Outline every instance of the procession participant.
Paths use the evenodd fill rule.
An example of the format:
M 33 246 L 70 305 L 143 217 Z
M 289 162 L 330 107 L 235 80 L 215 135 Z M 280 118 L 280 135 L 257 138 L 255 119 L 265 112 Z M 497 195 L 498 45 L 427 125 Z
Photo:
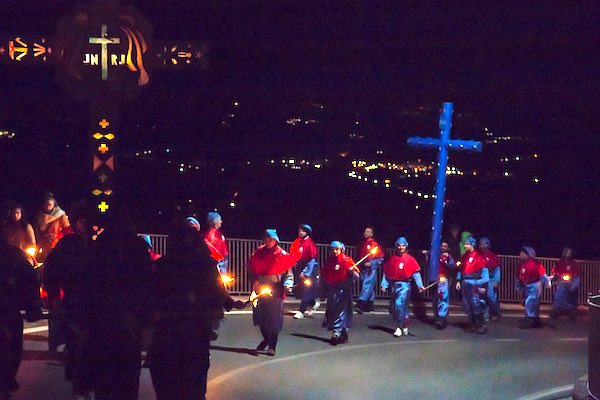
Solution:
M 39 303 L 39 287 L 36 275 L 22 251 L 6 242 L 6 237 L 0 237 L 0 399 L 8 399 L 10 392 L 17 390 L 19 385 L 15 378 L 22 359 L 23 349 L 23 318 L 20 311 L 25 309 L 27 321 L 33 322 L 41 318 L 42 313 Z
M 290 253 L 296 263 L 294 267 L 295 296 L 301 300 L 300 309 L 294 313 L 294 319 L 302 319 L 306 311 L 310 308 L 307 315 L 311 316 L 321 305 L 318 299 L 319 281 L 317 256 L 318 256 L 317 248 L 311 237 L 312 233 L 311 225 L 303 224 L 298 227 L 298 237 L 292 244 L 290 248 Z
M 223 309 L 228 310 L 235 308 L 241 309 L 245 307 L 243 302 L 233 300 L 223 285 L 214 259 L 211 259 L 209 250 L 195 228 L 188 226 L 174 226 L 169 237 L 167 254 L 156 262 L 156 270 L 152 285 L 153 289 L 154 333 L 150 352 L 152 359 L 150 370 L 153 384 L 158 400 L 185 399 L 205 399 L 210 356 L 209 351 L 213 320 L 223 318 Z
M 466 242 L 469 237 L 472 237 L 472 234 L 468 231 L 463 231 L 461 234 L 461 239 L 459 244 L 460 256 L 462 257 L 465 253 L 467 250 L 465 246 Z
M 31 224 L 27 223 L 23 215 L 23 207 L 18 204 L 14 204 L 8 209 L 6 218 L 1 228 L 1 233 L 7 243 L 24 251 L 31 247 L 36 248 L 36 243 L 35 236 L 33 228 Z
M 358 271 L 352 258 L 345 254 L 345 245 L 337 240 L 330 243 L 331 256 L 325 261 L 322 271 L 322 278 L 327 290 L 327 305 L 326 320 L 328 327 L 332 329 L 333 333 L 329 344 L 336 345 L 340 343 L 344 343 L 348 341 L 348 331 L 352 322 L 352 294 L 353 280 L 359 278 Z
M 229 262 L 228 253 L 228 245 L 226 239 L 221 230 L 223 222 L 221 215 L 217 212 L 209 212 L 206 219 L 207 219 L 208 230 L 204 233 L 204 239 L 214 247 L 213 251 L 218 252 L 220 260 L 217 265 L 221 274 L 226 274 L 228 271 Z
M 437 295 L 433 295 L 433 300 L 434 312 L 436 316 L 436 320 L 435 324 L 438 329 L 445 329 L 447 322 L 447 318 L 449 310 L 449 286 L 451 283 L 448 277 L 450 271 L 456 269 L 455 262 L 449 252 L 449 247 L 447 242 L 441 242 L 440 257 L 438 271 L 439 275 L 437 287 Z
M 550 314 L 550 318 L 556 318 L 563 312 L 567 313 L 574 320 L 577 313 L 578 295 L 578 291 L 581 281 L 581 272 L 579 264 L 572 259 L 573 253 L 571 247 L 564 247 L 562 253 L 561 259 L 556 262 L 552 269 L 552 274 L 550 278 L 555 280 L 557 288 L 554 297 L 553 308 Z
M 476 240 L 473 236 L 469 236 L 464 242 L 465 252 L 461 259 L 460 271 L 458 272 L 456 288 L 462 291 L 463 305 L 465 312 L 469 318 L 471 324 L 472 330 L 480 334 L 484 334 L 488 331 L 484 316 L 485 306 L 484 297 L 489 279 L 489 271 L 486 266 L 486 262 L 480 254 L 475 250 Z
M 84 306 L 87 289 L 90 284 L 87 272 L 88 261 L 91 256 L 90 249 L 89 227 L 86 220 L 88 211 L 83 203 L 72 208 L 73 233 L 65 236 L 47 258 L 44 263 L 43 276 L 43 286 L 48 295 L 49 322 L 49 351 L 56 351 L 58 346 L 64 340 L 67 357 L 65 364 L 65 377 L 67 381 L 71 382 L 74 398 L 85 398 L 93 389 L 89 370 L 90 366 L 85 364 L 83 360 L 84 344 L 88 331 L 85 322 L 85 314 L 90 311 Z
M 542 284 L 550 288 L 550 280 L 546 273 L 544 266 L 536 259 L 536 252 L 532 247 L 524 246 L 520 252 L 520 257 L 521 261 L 519 268 L 518 277 L 516 283 L 517 288 L 521 293 L 524 299 L 525 307 L 525 318 L 519 326 L 522 329 L 528 329 L 541 326 L 539 315 L 541 296 Z
M 356 305 L 356 309 L 359 313 L 372 311 L 375 299 L 375 292 L 377 273 L 383 262 L 384 258 L 384 250 L 374 239 L 374 227 L 366 227 L 363 233 L 363 239 L 358 248 L 358 258 L 361 259 L 368 255 L 368 256 L 360 270 L 361 290 Z M 371 251 L 376 248 L 378 249 L 374 252 Z
M 43 262 L 57 242 L 63 236 L 69 231 L 70 224 L 69 219 L 64 211 L 59 206 L 53 194 L 48 192 L 46 193 L 41 205 L 41 208 L 35 220 L 34 228 L 39 250 L 37 257 L 38 262 Z
M 259 326 L 263 339 L 257 347 L 260 352 L 268 348 L 267 355 L 275 356 L 278 337 L 283 325 L 283 302 L 286 292 L 291 290 L 294 284 L 292 268 L 294 261 L 292 257 L 278 245 L 279 238 L 275 229 L 266 229 L 263 236 L 263 245 L 257 248 L 248 261 L 249 280 L 252 284 L 252 288 L 255 293 L 260 293 L 268 290 L 272 295 L 260 298 L 253 309 L 253 322 L 255 326 Z
M 490 279 L 487 286 L 486 294 L 484 297 L 487 307 L 485 312 L 486 320 L 489 319 L 496 322 L 500 316 L 500 306 L 498 293 L 498 289 L 501 279 L 501 265 L 500 260 L 496 254 L 491 249 L 491 243 L 488 237 L 483 237 L 479 240 L 478 247 L 480 254 L 484 259 L 490 275 Z
M 386 292 L 389 286 L 391 287 L 390 300 L 390 313 L 393 317 L 396 323 L 396 329 L 393 335 L 397 337 L 409 335 L 408 325 L 410 321 L 409 316 L 409 305 L 411 290 L 411 278 L 418 287 L 420 293 L 424 291 L 419 264 L 408 252 L 408 242 L 405 237 L 401 237 L 396 240 L 395 245 L 396 249 L 394 254 L 385 261 L 383 265 L 383 274 L 381 284 L 382 291 Z

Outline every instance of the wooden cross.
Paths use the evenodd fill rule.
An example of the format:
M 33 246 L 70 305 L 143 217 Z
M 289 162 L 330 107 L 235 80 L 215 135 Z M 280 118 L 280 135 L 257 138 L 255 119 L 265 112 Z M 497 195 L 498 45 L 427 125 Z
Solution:
M 452 124 L 453 103 L 445 102 L 443 104 L 439 122 L 440 132 L 440 139 L 433 138 L 411 137 L 407 139 L 408 144 L 415 147 L 438 148 L 437 179 L 435 189 L 435 193 L 434 208 L 432 222 L 432 234 L 430 258 L 429 263 L 428 278 L 430 282 L 437 281 L 439 274 L 438 270 L 440 257 L 440 253 L 446 185 L 446 173 L 448 158 L 448 150 L 475 151 L 480 152 L 482 149 L 482 143 L 478 141 L 456 140 L 450 139 L 450 135 Z

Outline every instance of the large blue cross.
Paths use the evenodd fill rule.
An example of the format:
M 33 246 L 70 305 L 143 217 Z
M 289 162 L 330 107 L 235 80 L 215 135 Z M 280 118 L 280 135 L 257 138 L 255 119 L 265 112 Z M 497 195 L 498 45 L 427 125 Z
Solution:
M 458 140 L 451 140 L 450 135 L 452 124 L 453 103 L 444 101 L 439 121 L 440 133 L 440 139 L 431 138 L 413 137 L 408 138 L 407 143 L 412 146 L 418 147 L 435 148 L 439 148 L 437 170 L 437 176 L 432 223 L 432 236 L 428 275 L 430 283 L 438 280 L 438 272 L 441 242 L 446 183 L 446 174 L 449 149 L 481 152 L 482 148 L 482 143 L 478 141 Z

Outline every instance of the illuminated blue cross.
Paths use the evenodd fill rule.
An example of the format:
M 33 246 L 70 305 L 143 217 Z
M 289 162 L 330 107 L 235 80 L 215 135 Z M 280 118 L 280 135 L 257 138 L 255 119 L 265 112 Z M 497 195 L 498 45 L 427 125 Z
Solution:
M 408 138 L 407 143 L 412 146 L 418 147 L 435 148 L 439 148 L 437 170 L 437 177 L 432 224 L 431 254 L 428 275 L 430 283 L 438 280 L 438 271 L 440 255 L 440 251 L 445 197 L 446 179 L 446 174 L 448 158 L 448 150 L 450 149 L 481 152 L 482 148 L 482 143 L 478 141 L 454 140 L 450 140 L 450 134 L 452 123 L 453 103 L 444 101 L 439 121 L 440 133 L 440 139 L 431 138 L 413 137 Z

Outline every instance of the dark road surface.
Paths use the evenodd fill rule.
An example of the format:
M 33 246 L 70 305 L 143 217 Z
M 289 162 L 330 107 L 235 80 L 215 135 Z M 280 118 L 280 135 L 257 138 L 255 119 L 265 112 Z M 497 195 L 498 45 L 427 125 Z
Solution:
M 259 399 L 382 399 L 515 399 L 552 388 L 572 384 L 587 371 L 587 317 L 579 318 L 576 323 L 564 318 L 554 321 L 544 319 L 544 328 L 524 331 L 517 328 L 518 318 L 507 317 L 491 325 L 487 336 L 464 332 L 465 316 L 451 317 L 451 324 L 445 331 L 437 331 L 430 323 L 412 320 L 410 336 L 398 338 L 391 336 L 393 326 L 390 316 L 382 313 L 355 316 L 349 343 L 337 346 L 328 345 L 329 332 L 320 327 L 323 313 L 301 320 L 286 316 L 275 358 L 253 351 L 260 340 L 258 329 L 253 327 L 249 313 L 229 314 L 211 351 L 208 398 L 212 400 Z M 70 399 L 70 386 L 63 381 L 63 366 L 57 356 L 49 357 L 45 338 L 48 332 L 26 333 L 26 354 L 18 376 L 22 388 L 13 395 L 14 400 L 47 400 Z M 140 399 L 155 399 L 148 370 L 143 368 L 140 384 Z

